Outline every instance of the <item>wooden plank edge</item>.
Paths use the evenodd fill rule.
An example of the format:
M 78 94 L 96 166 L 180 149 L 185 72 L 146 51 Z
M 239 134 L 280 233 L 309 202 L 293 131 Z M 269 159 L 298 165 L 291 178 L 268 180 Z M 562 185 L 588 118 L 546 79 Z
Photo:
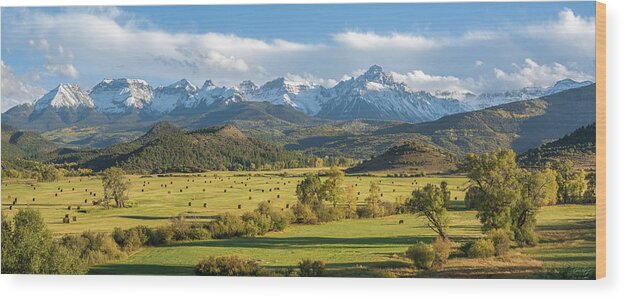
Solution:
M 596 163 L 596 279 L 606 278 L 606 3 L 596 2 L 595 44 L 596 56 Z

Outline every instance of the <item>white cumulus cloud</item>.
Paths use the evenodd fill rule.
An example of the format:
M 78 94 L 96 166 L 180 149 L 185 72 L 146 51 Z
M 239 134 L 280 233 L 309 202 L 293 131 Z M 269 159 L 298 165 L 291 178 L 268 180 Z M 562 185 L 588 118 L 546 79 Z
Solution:
M 586 73 L 570 69 L 559 63 L 555 62 L 551 64 L 540 64 L 527 57 L 522 65 L 513 64 L 513 71 L 506 72 L 498 68 L 493 69 L 496 78 L 504 87 L 511 88 L 520 88 L 530 86 L 545 87 L 550 86 L 559 80 L 569 78 L 577 81 L 594 80 L 594 77 Z
M 56 63 L 47 61 L 44 66 L 45 71 L 49 74 L 55 75 L 67 78 L 74 79 L 79 79 L 79 72 L 76 67 L 72 64 L 68 63 Z
M 472 92 L 470 89 L 470 82 L 454 76 L 446 75 L 434 75 L 428 74 L 421 70 L 415 70 L 410 72 L 404 73 L 391 72 L 394 79 L 404 83 L 414 90 L 422 90 L 430 92 L 441 91 L 451 91 L 464 93 L 465 92 Z
M 567 48 L 571 47 L 578 50 L 582 54 L 595 57 L 595 17 L 583 17 L 575 14 L 573 10 L 567 8 L 559 12 L 557 21 L 554 21 L 543 24 L 536 24 L 527 26 L 523 31 L 528 37 L 554 43 Z
M 389 48 L 407 50 L 405 49 L 416 50 L 426 50 L 438 47 L 440 44 L 435 39 L 431 39 L 423 36 L 417 35 L 398 33 L 393 33 L 389 35 L 380 35 L 373 32 L 365 32 L 365 33 L 350 31 L 333 35 L 334 40 L 340 44 L 347 47 L 360 50 L 367 50 Z
M 45 93 L 44 89 L 29 82 L 28 78 L 19 76 L 7 65 L 2 61 L 0 61 L 1 67 L 1 110 L 3 112 L 16 105 L 24 103 L 30 103 L 40 97 Z

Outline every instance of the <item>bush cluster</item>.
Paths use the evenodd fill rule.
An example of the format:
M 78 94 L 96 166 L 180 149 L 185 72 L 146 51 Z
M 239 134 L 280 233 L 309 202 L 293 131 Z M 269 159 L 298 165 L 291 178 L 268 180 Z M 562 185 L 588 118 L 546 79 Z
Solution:
M 256 210 L 252 212 L 248 212 L 243 215 L 242 219 L 245 223 L 250 225 L 255 228 L 255 235 L 263 235 L 271 231 L 283 231 L 292 221 L 292 216 L 291 214 L 275 210 L 268 202 L 261 202 Z
M 293 217 L 290 213 L 275 210 L 272 206 L 265 202 L 261 202 L 257 209 L 252 212 L 248 212 L 241 216 L 238 216 L 228 213 L 218 216 L 216 220 L 208 224 L 207 226 L 213 239 L 222 239 L 236 237 L 250 237 L 259 235 L 263 235 L 271 231 L 283 231 L 292 221 Z
M 125 256 L 125 254 L 109 234 L 101 233 L 97 233 L 88 231 L 83 233 L 80 235 L 66 235 L 61 240 L 61 244 L 70 250 L 78 253 L 81 259 L 86 261 L 88 265 L 94 265 L 121 258 Z
M 435 257 L 435 252 L 432 245 L 421 242 L 417 242 L 416 244 L 408 248 L 406 254 L 413 262 L 416 267 L 422 269 L 430 269 L 433 265 Z
M 299 271 L 299 275 L 302 277 L 321 277 L 325 269 L 325 262 L 318 260 L 305 259 L 301 261 L 300 261 L 298 265 Z
M 439 268 L 446 264 L 451 253 L 452 247 L 452 242 L 447 239 L 443 239 L 440 237 L 436 237 L 432 243 L 432 248 L 434 252 L 435 256 L 433 266 Z
M 214 257 L 212 256 L 204 259 L 197 264 L 195 268 L 195 274 L 205 276 L 261 276 L 265 273 L 264 269 L 252 260 L 244 259 L 235 255 L 230 255 L 226 256 Z
M 212 237 L 216 239 L 223 239 L 235 237 L 253 236 L 256 234 L 256 230 L 253 225 L 244 221 L 241 217 L 234 215 L 230 213 L 225 213 L 227 214 L 219 215 L 214 221 L 209 224 L 209 227 Z
M 494 248 L 494 256 L 500 256 L 506 254 L 509 250 L 511 246 L 511 242 L 510 235 L 506 230 L 500 229 L 496 229 L 488 232 L 487 238 L 493 242 Z
M 495 246 L 492 240 L 483 238 L 470 243 L 467 250 L 467 256 L 471 258 L 483 258 L 490 257 L 495 255 Z

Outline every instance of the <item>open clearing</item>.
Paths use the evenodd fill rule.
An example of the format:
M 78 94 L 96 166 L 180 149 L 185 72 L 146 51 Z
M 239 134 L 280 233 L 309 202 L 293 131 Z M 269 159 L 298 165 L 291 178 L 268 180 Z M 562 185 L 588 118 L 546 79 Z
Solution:
M 411 267 L 408 259 L 401 256 L 408 246 L 419 240 L 430 242 L 435 236 L 422 219 L 417 219 L 412 215 L 401 215 L 369 220 L 348 220 L 320 225 L 295 225 L 280 233 L 270 233 L 264 237 L 174 243 L 170 245 L 143 249 L 126 260 L 92 268 L 90 274 L 151 274 L 192 275 L 194 266 L 201 258 L 213 255 L 236 254 L 258 260 L 260 264 L 274 270 L 296 265 L 303 257 L 324 260 L 327 264 L 327 276 L 372 277 L 386 276 L 390 273 L 402 277 L 422 276 L 427 277 L 469 277 L 526 278 L 551 268 L 580 267 L 595 267 L 594 206 L 569 205 L 544 208 L 539 217 L 539 232 L 545 239 L 535 248 L 518 249 L 506 256 L 486 259 L 470 259 L 453 255 L 446 267 L 440 271 L 418 272 Z M 452 211 L 451 239 L 458 243 L 481 235 L 479 222 L 472 211 Z M 403 219 L 405 224 L 398 224 L 399 219 Z
M 322 169 L 294 169 L 293 170 L 266 172 L 210 172 L 199 174 L 175 174 L 171 177 L 160 177 L 153 175 L 148 177 L 134 176 L 127 176 L 131 183 L 129 198 L 134 207 L 123 209 L 111 209 L 107 210 L 100 206 L 93 206 L 92 201 L 101 198 L 103 190 L 101 180 L 97 177 L 72 177 L 49 183 L 38 183 L 31 180 L 8 180 L 2 182 L 2 211 L 10 217 L 18 208 L 31 207 L 41 211 L 48 227 L 54 234 L 79 233 L 87 230 L 111 232 L 115 227 L 127 228 L 139 225 L 154 226 L 168 223 L 172 216 L 183 215 L 193 221 L 209 221 L 212 217 L 227 212 L 238 214 L 255 209 L 259 202 L 269 200 L 276 208 L 285 208 L 296 203 L 295 188 L 305 173 L 316 172 Z M 345 184 L 354 185 L 355 191 L 360 192 L 359 203 L 364 203 L 364 199 L 368 194 L 370 182 L 375 181 L 380 185 L 384 200 L 393 202 L 401 196 L 408 197 L 415 188 L 430 183 L 440 183 L 443 179 L 448 182 L 452 191 L 452 198 L 456 197 L 460 202 L 464 197 L 463 187 L 467 180 L 462 177 L 391 178 L 384 176 L 345 176 Z M 62 219 L 66 214 L 77 217 L 77 222 L 63 225 Z M 9 210 L 16 197 L 17 203 Z

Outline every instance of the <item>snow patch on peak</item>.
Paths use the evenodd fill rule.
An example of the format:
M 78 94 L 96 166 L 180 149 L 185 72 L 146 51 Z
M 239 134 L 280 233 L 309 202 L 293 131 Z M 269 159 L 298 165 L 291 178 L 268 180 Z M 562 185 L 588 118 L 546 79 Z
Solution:
M 166 87 L 171 88 L 177 89 L 181 88 L 184 89 L 189 92 L 194 92 L 198 90 L 198 88 L 189 81 L 186 79 L 182 79 Z
M 200 89 L 201 90 L 210 89 L 215 87 L 215 86 L 212 81 L 213 80 L 206 80 L 203 85 Z
M 235 87 L 237 89 L 244 94 L 249 94 L 255 92 L 259 87 L 254 83 L 250 80 L 245 80 Z
M 392 76 L 389 75 L 385 73 L 384 72 L 382 67 L 378 65 L 372 65 L 366 72 L 357 78 L 358 81 L 375 82 L 375 83 L 386 84 L 390 84 L 394 83 Z
M 97 111 L 105 113 L 124 113 L 135 109 L 140 110 L 150 105 L 153 98 L 153 90 L 146 81 L 139 79 L 131 79 L 121 78 L 119 79 L 105 79 L 93 88 L 90 93 Z
M 43 110 L 49 107 L 56 109 L 65 108 L 75 109 L 82 107 L 93 108 L 94 104 L 89 94 L 76 84 L 61 84 L 36 101 L 34 110 L 37 111 Z
M 251 101 L 268 102 L 277 105 L 286 105 L 310 115 L 313 115 L 319 112 L 322 94 L 323 87 L 307 82 L 300 82 L 288 79 L 289 78 L 279 77 L 262 85 L 260 88 L 240 88 L 246 97 Z

